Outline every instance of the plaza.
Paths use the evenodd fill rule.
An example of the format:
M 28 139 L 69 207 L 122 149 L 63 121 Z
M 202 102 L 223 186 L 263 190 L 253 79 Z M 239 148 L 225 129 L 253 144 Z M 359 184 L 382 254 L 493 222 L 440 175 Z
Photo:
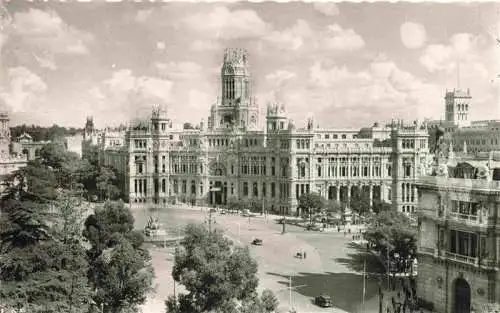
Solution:
M 219 231 L 223 231 L 237 244 L 249 246 L 253 258 L 258 262 L 259 290 L 270 289 L 276 294 L 280 302 L 280 312 L 287 312 L 292 306 L 299 312 L 362 312 L 366 313 L 377 312 L 379 303 L 378 292 L 379 274 L 385 271 L 375 257 L 352 244 L 352 237 L 336 231 L 327 233 L 307 231 L 300 227 L 287 225 L 285 234 L 281 234 L 282 226 L 277 221 L 260 215 L 250 218 L 237 215 L 222 215 L 214 212 L 211 217 L 215 222 L 212 226 Z M 167 297 L 174 294 L 174 284 L 171 275 L 174 248 L 156 248 L 150 248 L 156 273 L 155 293 L 150 296 L 143 308 L 144 313 L 160 312 L 164 310 L 164 302 Z M 208 216 L 207 210 L 196 207 L 169 207 L 154 213 L 172 236 L 176 237 L 183 227 L 189 223 L 204 223 Z M 331 295 L 335 308 L 320 308 L 313 303 L 314 297 L 324 293 Z M 136 228 L 143 228 L 150 214 L 146 209 L 132 210 L 136 219 Z M 363 264 L 366 258 L 367 267 L 365 299 L 363 306 Z M 252 246 L 251 241 L 256 238 L 263 239 L 263 246 Z M 307 253 L 305 260 L 294 257 L 298 251 Z M 292 285 L 292 303 L 290 306 L 290 294 L 288 289 L 290 276 Z M 182 286 L 176 285 L 176 292 L 182 291 Z

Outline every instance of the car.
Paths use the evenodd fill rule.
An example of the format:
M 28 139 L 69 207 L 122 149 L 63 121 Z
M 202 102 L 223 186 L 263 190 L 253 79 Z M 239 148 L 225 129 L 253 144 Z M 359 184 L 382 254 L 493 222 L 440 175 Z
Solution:
M 257 238 L 253 240 L 252 243 L 254 245 L 262 245 L 263 243 L 264 242 L 260 239 Z
M 321 307 L 331 307 L 332 305 L 332 300 L 330 296 L 328 295 L 322 294 L 324 295 L 317 296 L 315 299 L 315 304 Z
M 221 210 L 220 213 L 222 215 L 226 214 L 226 210 Z
M 308 226 L 307 224 L 306 230 L 316 231 L 320 231 L 321 229 L 321 228 L 313 224 L 309 224 Z

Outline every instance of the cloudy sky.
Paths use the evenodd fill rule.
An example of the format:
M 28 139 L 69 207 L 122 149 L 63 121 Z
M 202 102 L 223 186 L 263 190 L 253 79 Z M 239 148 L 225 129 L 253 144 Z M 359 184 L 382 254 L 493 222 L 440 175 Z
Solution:
M 93 115 L 98 126 L 118 124 L 147 113 L 153 104 L 166 104 L 174 121 L 197 123 L 208 114 L 219 93 L 218 74 L 225 47 L 247 48 L 253 73 L 255 94 L 262 109 L 270 99 L 284 102 L 291 117 L 300 125 L 307 115 L 313 114 L 318 124 L 325 127 L 358 127 L 393 118 L 438 118 L 444 115 L 443 97 L 446 89 L 455 87 L 470 88 L 473 96 L 472 119 L 500 118 L 496 76 L 500 71 L 495 56 L 500 54 L 500 46 L 494 46 L 500 17 L 498 4 L 397 4 L 245 3 L 211 3 L 201 4 L 179 3 L 107 3 L 96 1 L 89 3 L 32 3 L 21 1 L 6 2 L 2 13 L 3 21 L 0 33 L 0 99 L 11 113 L 14 124 L 23 122 L 45 125 L 83 126 L 86 115 Z

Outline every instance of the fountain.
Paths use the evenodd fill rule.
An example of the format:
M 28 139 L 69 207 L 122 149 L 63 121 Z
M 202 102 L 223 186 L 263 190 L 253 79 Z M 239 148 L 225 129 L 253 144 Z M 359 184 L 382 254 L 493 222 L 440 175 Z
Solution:
M 166 230 L 164 228 L 163 230 L 163 225 L 159 222 L 158 217 L 154 218 L 151 215 L 146 226 L 144 232 L 147 237 L 151 237 L 166 236 L 167 234 Z

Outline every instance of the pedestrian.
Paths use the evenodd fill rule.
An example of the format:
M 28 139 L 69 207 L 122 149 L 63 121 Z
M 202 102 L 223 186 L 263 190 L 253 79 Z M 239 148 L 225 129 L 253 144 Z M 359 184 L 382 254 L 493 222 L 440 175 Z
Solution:
M 351 229 L 349 227 L 348 231 L 349 235 L 351 233 Z
M 303 252 L 304 258 L 305 260 L 307 256 L 307 255 L 305 251 Z
M 337 227 L 338 232 L 340 232 L 340 226 Z

